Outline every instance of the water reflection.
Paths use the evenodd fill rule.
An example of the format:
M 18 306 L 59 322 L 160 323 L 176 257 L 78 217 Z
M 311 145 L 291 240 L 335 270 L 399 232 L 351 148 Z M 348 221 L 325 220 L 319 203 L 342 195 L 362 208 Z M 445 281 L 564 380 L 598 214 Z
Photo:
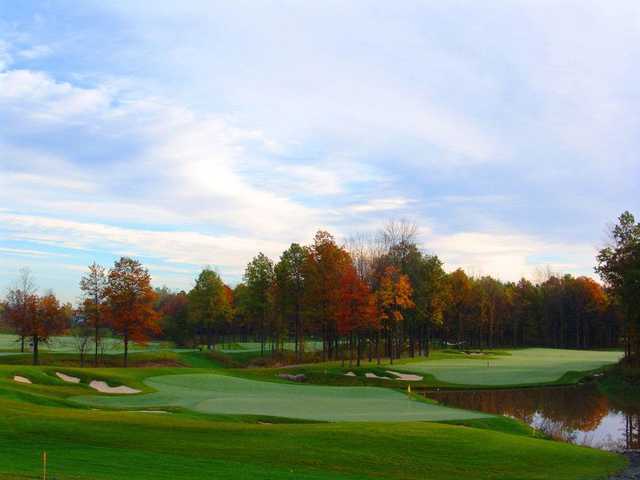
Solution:
M 426 391 L 425 395 L 447 405 L 517 418 L 542 431 L 551 437 L 573 443 L 611 450 L 640 449 L 640 408 L 632 409 L 615 405 L 592 384 L 582 386 L 508 390 L 442 391 Z

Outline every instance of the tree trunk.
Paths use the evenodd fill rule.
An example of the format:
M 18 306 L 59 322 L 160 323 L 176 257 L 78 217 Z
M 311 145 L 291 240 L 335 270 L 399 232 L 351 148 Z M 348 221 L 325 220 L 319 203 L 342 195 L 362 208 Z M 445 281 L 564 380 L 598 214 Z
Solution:
M 94 353 L 94 367 L 98 367 L 98 358 L 99 338 L 99 328 L 97 324 L 96 324 L 95 328 L 94 337 L 95 346 Z
M 128 347 L 129 339 L 127 334 L 125 334 L 123 339 L 124 343 L 124 366 L 125 368 L 128 367 Z
M 33 343 L 33 365 L 38 365 L 39 363 L 38 341 L 39 340 L 38 335 L 34 335 L 32 339 Z

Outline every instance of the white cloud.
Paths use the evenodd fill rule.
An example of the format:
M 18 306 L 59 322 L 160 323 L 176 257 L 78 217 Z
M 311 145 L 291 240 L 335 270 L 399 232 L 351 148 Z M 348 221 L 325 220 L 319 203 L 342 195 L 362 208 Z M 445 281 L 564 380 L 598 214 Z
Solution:
M 534 279 L 538 270 L 542 267 L 550 266 L 553 271 L 559 272 L 591 275 L 596 249 L 592 246 L 585 244 L 571 244 L 547 241 L 530 235 L 506 233 L 466 232 L 444 235 L 440 235 L 429 232 L 425 239 L 424 245 L 431 251 L 439 255 L 448 270 L 462 268 L 469 273 L 476 275 L 490 275 L 505 280 L 516 281 L 522 277 Z
M 81 222 L 29 215 L 0 213 L 0 220 L 7 231 L 7 238 L 14 241 L 27 241 L 71 249 L 90 250 L 103 250 L 117 254 L 137 256 L 150 256 L 172 263 L 198 265 L 215 265 L 223 268 L 244 265 L 260 250 L 271 256 L 277 256 L 287 245 L 262 239 L 221 235 L 209 235 L 188 231 L 158 231 L 117 227 L 102 224 Z
M 109 93 L 99 89 L 79 88 L 67 82 L 57 82 L 44 73 L 30 70 L 7 70 L 0 73 L 0 106 L 6 109 L 11 109 L 14 115 L 40 122 L 50 122 L 86 120 L 86 115 L 96 114 L 108 106 L 109 100 Z
M 356 204 L 350 205 L 347 209 L 351 212 L 356 214 L 360 213 L 379 212 L 384 212 L 398 210 L 407 207 L 411 202 L 410 200 L 402 197 L 391 197 L 389 198 L 376 198 L 369 200 L 365 203 Z

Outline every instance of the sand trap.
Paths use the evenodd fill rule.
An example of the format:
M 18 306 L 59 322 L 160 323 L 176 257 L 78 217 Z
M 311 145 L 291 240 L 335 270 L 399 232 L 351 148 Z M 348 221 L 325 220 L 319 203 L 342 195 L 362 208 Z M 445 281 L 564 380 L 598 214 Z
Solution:
M 365 373 L 365 377 L 367 378 L 371 378 L 382 379 L 392 380 L 392 378 L 385 376 L 379 376 L 374 373 Z
M 55 372 L 56 376 L 63 380 L 64 381 L 69 383 L 73 383 L 77 384 L 80 383 L 80 378 L 74 377 L 75 376 L 70 376 L 60 372 Z
M 89 385 L 92 388 L 102 393 L 115 394 L 133 394 L 140 393 L 140 391 L 123 385 L 117 387 L 113 387 L 109 386 L 106 382 L 102 381 L 92 380 Z
M 397 380 L 406 381 L 421 381 L 423 380 L 423 376 L 411 374 L 404 374 L 399 372 L 391 371 L 387 370 L 386 372 L 391 374 L 395 376 Z
M 132 413 L 143 413 L 162 414 L 169 414 L 170 412 L 162 410 L 135 410 L 131 411 L 128 412 Z
M 31 380 L 25 377 L 15 375 L 13 378 L 14 381 L 20 383 L 28 384 L 32 384 Z
M 346 376 L 354 377 L 358 376 L 353 372 L 351 371 L 344 374 Z

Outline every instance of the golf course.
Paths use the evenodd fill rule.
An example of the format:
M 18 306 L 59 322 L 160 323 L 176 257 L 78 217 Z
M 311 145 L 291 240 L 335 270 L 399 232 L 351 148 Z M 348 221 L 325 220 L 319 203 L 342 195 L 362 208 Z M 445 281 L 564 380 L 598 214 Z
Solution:
M 0 429 L 0 478 L 37 478 L 42 469 L 42 452 L 47 452 L 49 476 L 57 479 L 193 478 L 213 472 L 219 478 L 332 479 L 392 478 L 403 479 L 454 479 L 464 477 L 490 479 L 603 479 L 624 467 L 626 460 L 617 454 L 550 440 L 527 426 L 509 418 L 441 406 L 414 392 L 420 387 L 441 388 L 448 383 L 460 386 L 572 383 L 617 361 L 620 352 L 539 349 L 505 350 L 473 355 L 453 351 L 433 352 L 431 359 L 405 360 L 392 366 L 363 363 L 359 368 L 342 367 L 339 361 L 268 369 L 237 365 L 252 347 L 239 345 L 223 354 L 189 350 L 153 348 L 131 354 L 132 363 L 156 365 L 130 368 L 77 368 L 68 352 L 51 350 L 44 366 L 30 366 L 28 354 L 6 352 L 0 359 Z M 384 372 L 387 368 L 424 377 L 417 382 L 366 377 L 367 372 Z M 127 387 L 130 394 L 101 393 L 94 382 L 103 382 L 108 388 Z M 221 360 L 236 357 L 235 368 L 227 368 Z M 301 382 L 289 380 L 299 374 L 309 378 Z

